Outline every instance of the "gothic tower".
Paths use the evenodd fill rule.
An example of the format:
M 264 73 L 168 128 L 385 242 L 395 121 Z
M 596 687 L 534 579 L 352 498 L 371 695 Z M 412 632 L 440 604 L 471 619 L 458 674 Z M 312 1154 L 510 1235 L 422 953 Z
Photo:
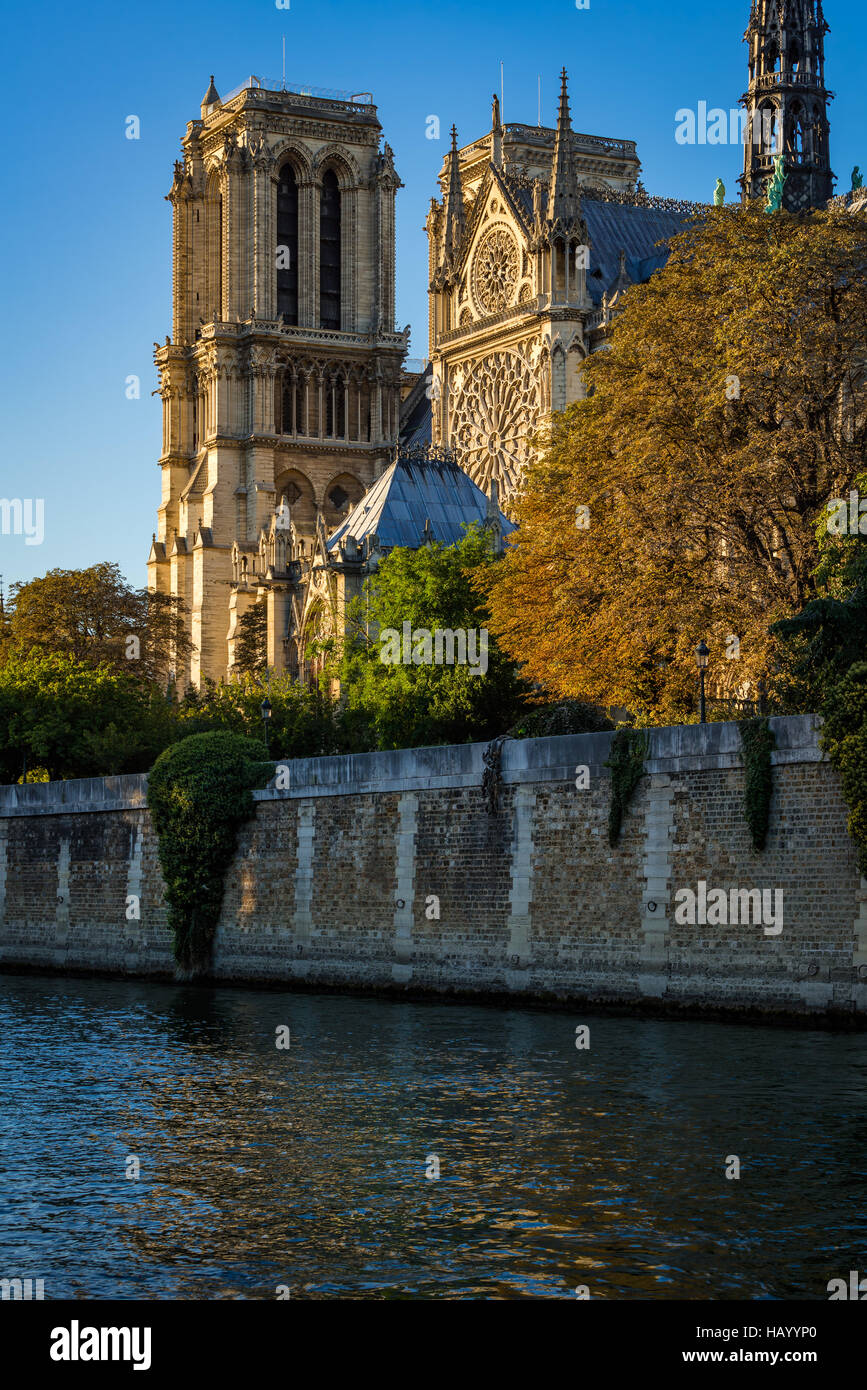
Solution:
M 163 404 L 162 502 L 149 564 L 149 587 L 184 597 L 190 612 L 194 655 L 176 677 L 181 686 L 227 675 L 237 620 L 262 597 L 260 580 L 268 579 L 269 663 L 280 671 L 287 660 L 293 600 L 321 533 L 334 526 L 384 469 L 398 436 L 402 367 L 409 331 L 395 332 L 395 192 L 401 185 L 387 144 L 380 150 L 381 126 L 369 97 L 269 89 L 255 77 L 221 101 L 212 79 L 198 118 L 188 124 L 169 199 L 173 208 L 173 334 L 155 352 Z M 275 512 L 291 514 L 292 560 L 265 538 L 273 536 Z
M 762 197 L 773 172 L 773 155 L 784 154 L 786 178 L 783 207 L 793 212 L 822 207 L 833 196 L 833 176 L 830 165 L 828 103 L 833 98 L 824 85 L 824 35 L 830 30 L 824 18 L 822 0 L 753 0 L 749 26 L 744 37 L 749 46 L 749 91 L 740 99 L 747 111 L 744 170 L 740 181 L 743 199 Z
M 454 450 L 461 466 L 485 493 L 493 480 L 506 502 L 516 493 L 537 421 L 549 409 L 563 409 L 579 392 L 580 366 L 586 354 L 581 317 L 591 305 L 586 290 L 586 262 L 580 252 L 589 236 L 582 215 L 576 146 L 583 142 L 597 159 L 597 172 L 626 188 L 633 184 L 639 165 L 632 145 L 613 141 L 604 143 L 572 132 L 564 70 L 556 129 L 502 124 L 499 102 L 494 96 L 491 134 L 459 150 L 455 129 L 441 179 L 442 203 L 433 199 L 427 225 L 430 253 L 430 341 L 432 364 L 432 438 Z

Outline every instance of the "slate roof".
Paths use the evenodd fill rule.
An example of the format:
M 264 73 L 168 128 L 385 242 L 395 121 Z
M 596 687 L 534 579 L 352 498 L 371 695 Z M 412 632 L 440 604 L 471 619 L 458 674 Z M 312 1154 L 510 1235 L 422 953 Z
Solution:
M 581 190 L 581 210 L 587 223 L 590 245 L 590 263 L 587 288 L 595 302 L 600 305 L 604 293 L 618 277 L 620 250 L 626 250 L 627 270 L 634 283 L 642 283 L 665 264 L 667 252 L 655 243 L 679 234 L 688 224 L 691 214 L 650 206 L 594 199 L 590 193 Z M 531 189 L 511 183 L 511 195 L 522 211 L 529 226 L 533 223 L 533 195 Z M 546 210 L 547 190 L 543 190 L 542 207 Z
M 590 265 L 587 278 L 588 291 L 595 304 L 601 304 L 603 296 L 618 276 L 620 250 L 626 250 L 626 270 L 634 283 L 645 283 L 653 272 L 663 267 L 668 255 L 666 248 L 654 245 L 660 240 L 669 239 L 684 230 L 690 219 L 689 214 L 662 210 L 657 208 L 594 200 L 582 198 L 582 209 L 588 228 L 590 247 Z
M 486 496 L 454 461 L 411 459 L 402 452 L 369 490 L 327 542 L 329 551 L 336 550 L 341 539 L 350 535 L 359 541 L 375 532 L 382 549 L 400 546 L 416 549 L 423 543 L 426 520 L 430 520 L 432 536 L 436 541 L 449 545 L 461 541 L 466 525 L 485 522 L 488 502 Z M 501 524 L 504 537 L 516 528 L 502 513 Z
M 408 450 L 431 443 L 432 427 L 432 409 L 428 388 L 432 380 L 432 363 L 428 363 L 424 372 L 401 406 L 400 415 L 400 442 Z

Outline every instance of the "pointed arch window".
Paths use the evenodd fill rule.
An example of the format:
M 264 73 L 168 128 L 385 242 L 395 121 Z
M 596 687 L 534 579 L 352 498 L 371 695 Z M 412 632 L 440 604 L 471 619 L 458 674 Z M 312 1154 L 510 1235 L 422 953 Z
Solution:
M 213 172 L 209 177 L 206 192 L 205 222 L 206 244 L 206 299 L 200 318 L 201 323 L 220 320 L 222 312 L 223 213 L 223 202 L 219 174 Z
M 291 164 L 285 164 L 280 172 L 278 179 L 277 202 L 277 316 L 284 316 L 289 324 L 298 325 L 298 186 L 295 172 Z
M 768 102 L 759 107 L 757 115 L 759 124 L 758 135 L 758 142 L 761 152 L 766 156 L 777 153 L 777 109 L 773 103 Z
M 320 205 L 320 326 L 327 329 L 341 329 L 341 194 L 337 177 L 334 171 L 329 169 L 323 175 Z
M 804 158 L 805 138 L 805 117 L 803 107 L 798 103 L 793 107 L 790 119 L 788 146 L 788 153 L 794 161 L 799 162 Z
M 192 378 L 191 387 L 191 417 L 192 451 L 194 454 L 198 451 L 199 443 L 199 385 L 198 376 L 194 374 Z

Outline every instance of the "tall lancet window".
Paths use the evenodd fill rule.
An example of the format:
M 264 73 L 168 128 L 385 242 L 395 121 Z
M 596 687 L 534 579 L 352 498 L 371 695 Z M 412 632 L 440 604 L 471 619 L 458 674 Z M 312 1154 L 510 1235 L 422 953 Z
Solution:
M 329 170 L 323 175 L 320 208 L 320 326 L 329 329 L 341 329 L 341 195 L 337 177 L 333 170 Z
M 277 316 L 284 316 L 289 324 L 298 325 L 298 187 L 294 169 L 287 163 L 279 173 L 277 196 Z

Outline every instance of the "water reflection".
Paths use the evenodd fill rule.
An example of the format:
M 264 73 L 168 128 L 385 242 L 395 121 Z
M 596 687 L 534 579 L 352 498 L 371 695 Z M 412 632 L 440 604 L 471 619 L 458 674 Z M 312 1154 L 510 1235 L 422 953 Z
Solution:
M 827 1280 L 866 1267 L 864 1149 L 867 1040 L 861 1036 L 700 1023 L 642 1021 L 453 1005 L 61 979 L 0 977 L 0 1161 L 4 1199 L 0 1215 L 1 1273 L 45 1277 L 49 1297 L 273 1298 L 278 1284 L 289 1284 L 293 1297 L 572 1297 L 579 1284 L 601 1298 L 825 1298 Z M 577 1021 L 591 1023 L 591 1049 L 575 1050 Z M 741 1180 L 724 1178 L 729 1154 L 742 1160 Z M 439 1156 L 441 1179 L 424 1179 L 427 1156 Z M 142 1162 L 137 1183 L 123 1176 L 129 1154 Z M 274 1046 L 279 1025 L 292 1029 L 289 1051 Z

